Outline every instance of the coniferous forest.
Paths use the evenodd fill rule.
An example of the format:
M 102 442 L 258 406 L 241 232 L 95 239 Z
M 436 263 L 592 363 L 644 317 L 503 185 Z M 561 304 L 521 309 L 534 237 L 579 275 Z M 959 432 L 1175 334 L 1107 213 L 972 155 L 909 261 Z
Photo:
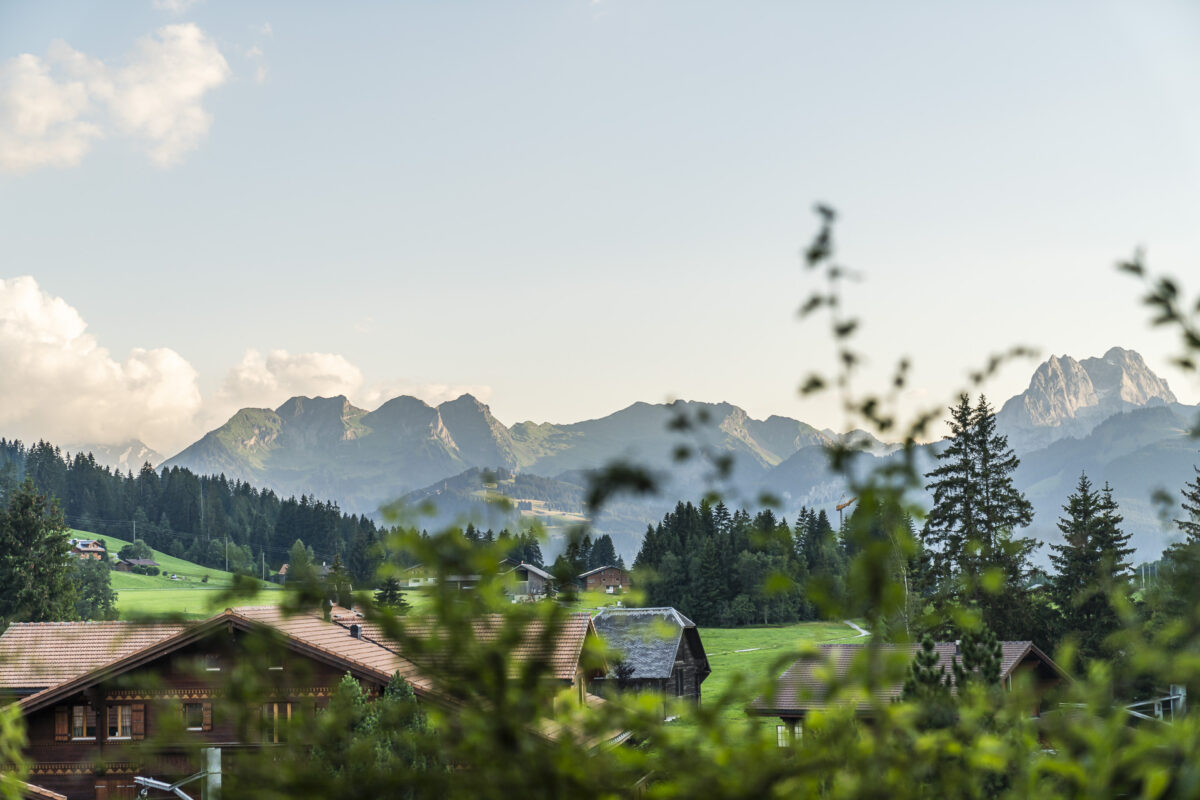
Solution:
M 66 454 L 45 440 L 28 447 L 18 440 L 0 439 L 0 491 L 6 497 L 27 477 L 39 491 L 57 499 L 69 527 L 131 540 L 140 538 L 153 548 L 203 565 L 254 574 L 271 573 L 287 560 L 289 547 L 299 538 L 311 548 L 318 562 L 331 562 L 339 555 L 355 581 L 372 582 L 381 557 L 376 546 L 384 532 L 370 517 L 342 513 L 336 503 L 307 496 L 282 498 L 273 492 L 222 476 L 200 476 L 177 466 L 157 472 L 147 464 L 136 475 L 112 470 L 97 463 L 92 454 Z

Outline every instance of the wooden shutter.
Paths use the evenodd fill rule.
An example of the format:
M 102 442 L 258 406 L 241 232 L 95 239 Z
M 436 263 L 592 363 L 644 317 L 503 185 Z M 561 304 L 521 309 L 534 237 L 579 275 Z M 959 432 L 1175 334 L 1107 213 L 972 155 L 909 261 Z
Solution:
M 202 731 L 212 731 L 212 705 L 211 701 L 204 701 L 202 704 Z
M 131 738 L 136 739 L 145 739 L 145 703 L 132 703 L 131 720 Z
M 55 742 L 69 741 L 69 726 L 70 722 L 69 715 L 70 711 L 69 707 L 63 706 L 55 708 Z
M 107 779 L 97 779 L 95 786 L 95 796 L 96 800 L 108 800 L 109 796 L 109 788 Z

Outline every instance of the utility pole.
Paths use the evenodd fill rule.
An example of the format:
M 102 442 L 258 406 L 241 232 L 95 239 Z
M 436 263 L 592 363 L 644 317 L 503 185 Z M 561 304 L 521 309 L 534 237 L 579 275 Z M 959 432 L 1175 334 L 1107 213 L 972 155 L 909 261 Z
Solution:
M 261 570 L 262 568 L 262 580 L 266 581 L 265 580 L 265 551 L 260 550 L 260 554 L 262 565 Z
M 228 572 L 228 537 L 226 534 L 225 539 L 225 571 Z
M 202 537 L 205 533 L 205 516 L 203 482 L 202 478 L 199 485 L 200 495 L 200 524 Z

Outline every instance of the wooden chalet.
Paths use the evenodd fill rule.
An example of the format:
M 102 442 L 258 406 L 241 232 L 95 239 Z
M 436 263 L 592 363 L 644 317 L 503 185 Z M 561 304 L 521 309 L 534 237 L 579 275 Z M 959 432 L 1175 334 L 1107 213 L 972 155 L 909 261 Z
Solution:
M 711 671 L 696 624 L 672 607 L 604 609 L 592 621 L 604 646 L 619 653 L 619 661 L 629 673 L 622 675 L 613 668 L 592 683 L 598 693 L 627 690 L 651 690 L 670 696 L 687 699 L 699 704 L 701 700 L 701 685 Z
M 613 594 L 622 592 L 631 588 L 631 579 L 628 571 L 617 566 L 607 565 L 590 570 L 579 575 L 578 579 L 581 586 L 586 590 L 595 590 Z
M 859 718 L 869 720 L 881 703 L 898 700 L 902 695 L 903 679 L 880 688 L 873 696 L 844 700 L 831 696 L 831 687 L 845 684 L 853 665 L 868 646 L 864 644 L 835 644 L 821 646 L 817 658 L 800 658 L 778 678 L 773 694 L 756 698 L 748 709 L 753 716 L 780 717 L 779 742 L 782 747 L 802 734 L 804 720 L 809 712 L 852 701 Z M 1068 678 L 1066 673 L 1031 641 L 1006 641 L 1002 643 L 1000 679 L 1004 688 L 1011 689 L 1015 681 L 1029 678 L 1038 697 Z M 957 642 L 943 642 L 934 644 L 940 661 L 950 675 L 952 659 L 961 657 Z M 904 645 L 882 644 L 878 649 L 885 655 L 903 654 L 909 664 L 920 648 L 918 644 Z M 1036 707 L 1032 711 L 1036 717 L 1041 711 Z
M 554 590 L 554 577 L 539 566 L 520 562 L 505 574 L 515 581 L 511 588 L 507 590 L 515 600 L 535 600 L 549 596 Z
M 373 625 L 344 610 L 330 622 L 315 613 L 286 616 L 276 607 L 233 608 L 202 622 L 137 624 L 129 622 L 17 623 L 0 635 L 0 702 L 17 702 L 26 723 L 29 741 L 25 751 L 31 763 L 28 797 L 111 798 L 136 797 L 134 775 L 173 781 L 198 772 L 199 747 L 217 747 L 234 752 L 278 745 L 294 710 L 324 707 L 342 677 L 350 672 L 371 695 L 378 695 L 397 672 L 411 684 L 418 700 L 454 708 L 457 702 L 438 691 L 431 680 Z M 557 638 L 530 633 L 530 645 L 515 656 L 546 659 L 553 677 L 589 704 L 599 701 L 584 692 L 589 674 L 580 663 L 586 639 L 597 635 L 586 614 L 572 616 Z M 262 723 L 247 730 L 245 708 L 238 713 L 223 696 L 231 669 L 260 665 L 270 701 L 252 712 Z M 265 632 L 276 646 L 265 659 L 247 659 L 249 635 Z M 530 722 L 549 739 L 555 735 L 552 721 Z M 153 752 L 148 752 L 141 741 L 156 735 Z M 616 733 L 604 741 L 621 741 L 625 734 Z
M 70 554 L 74 557 L 98 560 L 105 558 L 107 550 L 97 540 L 81 539 L 71 539 L 69 543 L 71 547 Z

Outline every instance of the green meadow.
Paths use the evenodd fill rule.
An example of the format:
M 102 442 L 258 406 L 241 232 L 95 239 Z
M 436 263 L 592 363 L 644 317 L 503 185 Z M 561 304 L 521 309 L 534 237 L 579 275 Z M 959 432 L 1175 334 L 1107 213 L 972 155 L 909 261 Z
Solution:
M 231 604 L 224 595 L 233 584 L 233 573 L 209 568 L 153 550 L 153 557 L 162 571 L 157 577 L 116 571 L 111 572 L 111 584 L 117 595 L 117 607 L 122 619 L 140 616 L 170 614 L 193 618 L 207 617 Z M 282 603 L 283 593 L 278 585 L 258 580 L 259 592 L 252 598 L 239 598 L 233 604 L 244 605 L 258 604 L 267 605 Z M 131 542 L 113 536 L 99 535 L 85 531 L 72 530 L 71 538 L 92 538 L 105 540 L 110 555 L 115 559 L 116 553 Z

